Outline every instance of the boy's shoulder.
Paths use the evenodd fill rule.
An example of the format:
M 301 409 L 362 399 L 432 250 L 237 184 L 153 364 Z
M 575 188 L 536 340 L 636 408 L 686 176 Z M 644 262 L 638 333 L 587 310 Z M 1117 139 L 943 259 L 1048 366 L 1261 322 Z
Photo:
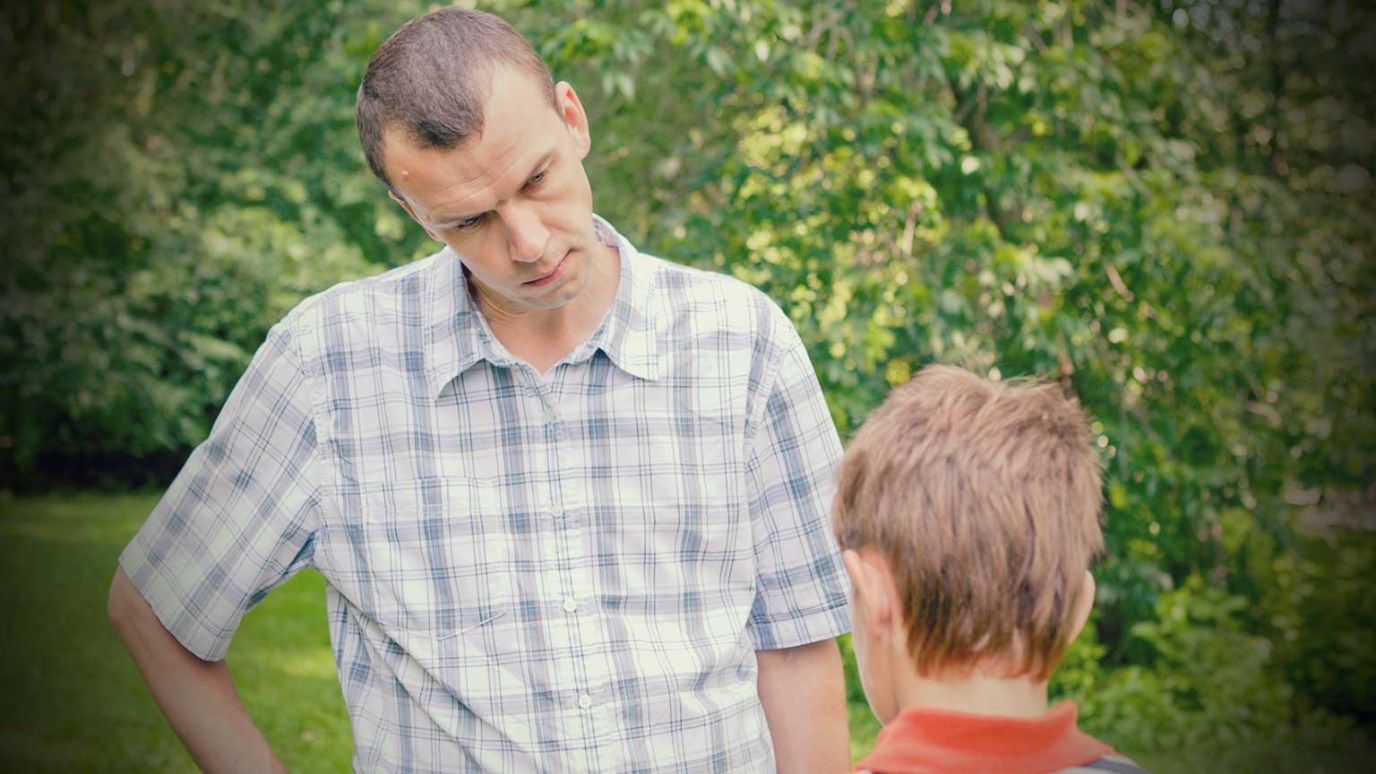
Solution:
M 1109 772 L 1113 774 L 1146 774 L 1146 770 L 1141 767 L 1129 758 L 1113 753 L 1081 765 L 1061 770 L 1056 774 L 1094 774 L 1102 772 Z
M 1078 729 L 1074 702 L 1064 701 L 1037 717 L 987 715 L 928 708 L 907 708 L 886 724 L 872 751 L 859 762 L 853 774 L 910 774 L 951 771 L 998 771 L 1049 774 L 1144 774 L 1145 770 L 1106 743 Z
M 1093 761 L 1073 767 L 1059 770 L 1052 774 L 1102 774 L 1106 772 L 1110 774 L 1149 774 L 1131 759 L 1115 754 L 1101 757 Z M 879 772 L 867 769 L 857 769 L 852 774 L 886 774 Z

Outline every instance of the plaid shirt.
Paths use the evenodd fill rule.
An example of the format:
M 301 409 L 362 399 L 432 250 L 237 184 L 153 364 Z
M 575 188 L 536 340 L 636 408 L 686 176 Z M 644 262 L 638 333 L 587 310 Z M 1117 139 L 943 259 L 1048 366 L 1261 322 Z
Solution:
M 217 423 L 121 557 L 121 565 L 170 631 L 201 659 L 221 660 L 244 613 L 274 587 L 308 565 L 326 577 L 330 634 L 355 740 L 354 767 L 361 771 L 740 771 L 773 769 L 772 745 L 756 689 L 756 652 L 824 640 L 846 631 L 846 583 L 826 521 L 839 442 L 803 345 L 788 320 L 762 293 L 738 281 L 644 256 L 599 218 L 599 234 L 620 252 L 621 278 L 614 305 L 599 330 L 544 377 L 503 349 L 470 298 L 459 259 L 449 250 L 380 276 L 340 285 L 303 303 L 274 328 L 226 403 Z

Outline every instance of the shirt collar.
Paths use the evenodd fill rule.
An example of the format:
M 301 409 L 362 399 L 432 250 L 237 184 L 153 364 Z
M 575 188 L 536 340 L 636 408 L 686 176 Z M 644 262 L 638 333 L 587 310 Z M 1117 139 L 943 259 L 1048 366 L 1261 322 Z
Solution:
M 421 312 L 425 321 L 424 355 L 426 364 L 426 381 L 431 397 L 437 397 L 454 378 L 483 359 L 498 367 L 513 367 L 518 361 L 497 340 L 470 293 L 460 257 L 446 246 L 436 258 Z M 654 331 L 659 309 L 653 292 L 656 274 L 654 264 L 600 216 L 593 215 L 597 239 L 619 251 L 620 277 L 617 292 L 607 316 L 588 341 L 576 348 L 563 362 L 578 362 L 588 358 L 600 348 L 616 366 L 632 375 L 651 381 L 658 380 L 658 351 Z
M 657 381 L 659 377 L 655 326 L 659 310 L 653 293 L 656 276 L 655 267 L 649 258 L 640 254 L 632 244 L 606 221 L 594 214 L 595 227 L 599 240 L 619 251 L 620 275 L 618 290 L 611 307 L 603 322 L 586 343 L 576 349 L 565 361 L 576 362 L 586 358 L 599 349 L 621 370 L 645 380 Z
M 1063 701 L 1039 716 L 1031 718 L 991 716 L 922 708 L 911 708 L 903 711 L 881 730 L 873 750 L 856 764 L 857 771 L 962 771 L 1043 772 L 1075 767 L 1112 753 L 1112 748 L 1077 729 L 1077 707 L 1072 701 Z

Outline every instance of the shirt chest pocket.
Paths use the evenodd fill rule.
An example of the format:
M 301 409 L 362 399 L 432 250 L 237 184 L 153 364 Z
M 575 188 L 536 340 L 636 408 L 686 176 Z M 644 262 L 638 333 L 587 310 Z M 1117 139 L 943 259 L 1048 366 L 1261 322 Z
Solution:
M 365 567 L 361 579 L 369 591 L 362 595 L 371 609 L 364 611 L 385 629 L 441 637 L 462 634 L 505 615 L 511 602 L 511 534 L 500 488 L 473 479 L 437 478 L 413 481 L 385 491 L 364 495 L 354 544 Z

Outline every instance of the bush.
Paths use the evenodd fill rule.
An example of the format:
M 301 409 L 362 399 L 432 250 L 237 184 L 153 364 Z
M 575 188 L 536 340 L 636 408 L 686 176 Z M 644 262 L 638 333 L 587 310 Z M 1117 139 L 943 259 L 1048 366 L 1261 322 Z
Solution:
M 1212 748 L 1235 750 L 1259 741 L 1284 741 L 1298 733 L 1327 735 L 1334 743 L 1353 727 L 1351 721 L 1333 717 L 1299 695 L 1278 665 L 1272 641 L 1244 630 L 1248 600 L 1205 585 L 1196 576 L 1180 588 L 1163 594 L 1156 605 L 1156 620 L 1135 625 L 1130 635 L 1151 648 L 1152 662 L 1099 673 L 1095 665 L 1103 647 L 1092 639 L 1075 647 L 1057 686 L 1080 704 L 1086 729 L 1133 753 Z

